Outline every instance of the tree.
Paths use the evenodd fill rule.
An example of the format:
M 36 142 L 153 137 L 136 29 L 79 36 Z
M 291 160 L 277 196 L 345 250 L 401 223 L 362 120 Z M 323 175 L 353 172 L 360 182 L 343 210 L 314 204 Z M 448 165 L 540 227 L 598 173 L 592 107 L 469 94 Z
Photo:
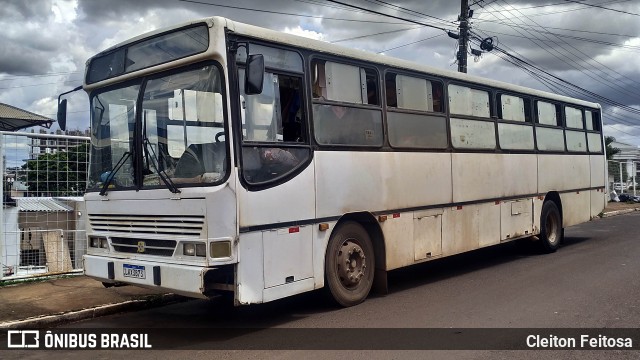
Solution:
M 606 160 L 612 160 L 612 157 L 616 154 L 620 153 L 621 149 L 613 147 L 611 144 L 616 141 L 615 137 L 611 136 L 605 136 Z
M 26 180 L 30 193 L 35 196 L 79 196 L 83 194 L 86 186 L 87 170 L 88 148 L 87 144 L 69 147 L 67 151 L 60 151 L 55 153 L 38 155 L 37 159 L 27 161 L 22 167 L 26 172 L 27 176 Z

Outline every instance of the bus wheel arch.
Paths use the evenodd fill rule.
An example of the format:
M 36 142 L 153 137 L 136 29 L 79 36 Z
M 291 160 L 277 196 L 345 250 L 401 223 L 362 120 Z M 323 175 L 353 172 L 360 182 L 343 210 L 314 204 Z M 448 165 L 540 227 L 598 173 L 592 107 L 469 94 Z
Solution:
M 540 218 L 540 233 L 539 237 L 541 250 L 546 253 L 550 253 L 555 252 L 561 243 L 564 237 L 563 215 L 561 198 L 557 192 L 549 192 L 545 197 L 542 208 Z
M 365 300 L 372 288 L 378 289 L 382 279 L 386 288 L 386 273 L 381 269 L 385 268 L 385 255 L 384 242 L 381 229 L 372 214 L 366 212 L 345 214 L 334 227 L 327 244 L 325 258 L 325 288 L 330 296 L 341 306 L 353 306 Z M 348 270 L 343 263 L 351 264 Z

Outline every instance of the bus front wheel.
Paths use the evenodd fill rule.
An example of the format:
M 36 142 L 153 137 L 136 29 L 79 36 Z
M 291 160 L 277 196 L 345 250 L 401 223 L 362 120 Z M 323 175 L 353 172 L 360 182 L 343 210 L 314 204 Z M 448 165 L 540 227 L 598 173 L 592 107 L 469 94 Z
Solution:
M 540 225 L 540 240 L 541 250 L 547 253 L 555 252 L 558 248 L 561 242 L 563 234 L 561 214 L 556 205 L 553 201 L 546 201 L 543 205 L 541 214 Z
M 375 267 L 375 258 L 372 243 L 366 230 L 356 222 L 349 221 L 341 224 L 335 229 L 328 243 L 325 261 L 325 284 L 330 295 L 339 305 L 346 307 L 362 303 L 368 295 L 372 286 Z

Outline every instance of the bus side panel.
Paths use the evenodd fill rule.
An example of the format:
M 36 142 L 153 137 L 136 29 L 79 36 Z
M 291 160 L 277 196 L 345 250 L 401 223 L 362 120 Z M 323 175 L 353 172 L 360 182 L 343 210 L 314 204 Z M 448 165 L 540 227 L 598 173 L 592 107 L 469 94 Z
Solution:
M 258 232 L 248 233 L 239 235 L 238 251 L 237 284 L 236 300 L 241 304 L 263 303 L 264 278 L 263 269 L 263 251 L 262 232 Z
M 590 158 L 591 182 L 591 187 L 605 187 L 605 157 L 601 155 L 591 155 Z M 604 190 L 591 190 L 591 217 L 594 217 L 601 213 L 606 205 L 606 195 Z
M 434 209 L 398 214 L 394 217 L 390 216 L 387 221 L 380 224 L 385 238 L 387 270 L 391 270 L 416 263 L 473 250 L 482 247 L 498 244 L 501 240 L 501 203 L 487 203 L 440 209 Z M 531 209 L 528 213 L 527 223 L 523 225 L 512 221 L 506 224 L 511 228 L 515 226 L 519 229 L 531 229 Z M 511 202 L 508 203 L 509 215 L 511 215 Z
M 387 221 L 380 223 L 383 232 L 385 241 L 386 261 L 386 269 L 391 270 L 415 263 L 414 262 L 414 229 L 412 213 L 401 213 L 393 216 L 389 216 Z
M 601 155 L 589 155 L 590 165 L 590 175 L 591 187 L 605 186 L 605 157 Z
M 500 225 L 501 229 L 501 240 L 508 240 L 533 234 L 533 207 L 532 198 L 501 202 L 501 221 Z
M 444 214 L 442 228 L 442 250 L 443 256 L 446 256 L 473 250 L 483 246 L 489 246 L 500 242 L 500 217 L 501 215 L 500 206 L 492 202 L 481 204 L 450 208 Z
M 241 229 L 245 227 L 313 219 L 315 218 L 314 168 L 313 161 L 300 174 L 286 182 L 274 187 L 258 191 L 249 191 L 238 185 L 239 221 L 239 225 Z
M 591 187 L 589 157 L 582 155 L 552 155 L 540 154 L 538 157 L 538 193 L 544 194 L 550 191 L 559 191 L 583 189 Z M 563 203 L 563 212 L 564 210 L 564 201 Z
M 459 202 L 515 196 L 535 193 L 537 185 L 536 166 L 536 157 L 532 154 L 502 154 L 454 153 L 452 158 L 453 188 L 453 202 Z
M 317 217 L 331 217 L 357 211 L 380 211 L 422 206 L 433 204 L 446 204 L 452 202 L 451 177 L 451 153 L 408 153 L 360 152 L 329 152 L 315 151 L 315 161 L 318 175 L 316 181 L 317 199 Z
M 591 210 L 590 214 L 591 218 L 597 217 L 598 215 L 602 213 L 606 205 L 606 194 L 604 190 L 591 190 L 590 192 L 591 202 L 590 206 Z
M 591 220 L 591 213 L 590 209 L 591 199 L 591 191 L 581 191 L 579 192 L 561 193 L 560 196 L 562 202 L 563 214 L 563 227 L 567 227 Z
M 321 231 L 318 226 L 314 226 L 313 233 L 313 265 L 314 287 L 316 289 L 322 288 L 324 285 L 325 261 L 326 249 L 330 236 L 337 222 L 326 222 L 329 226 L 328 230 Z
M 252 282 L 251 291 L 262 291 L 261 301 L 267 301 L 314 289 L 313 245 L 312 225 L 296 226 L 295 222 L 315 219 L 314 166 L 312 162 L 308 167 L 295 177 L 284 183 L 274 187 L 258 191 L 250 191 L 240 187 L 238 192 L 239 204 L 239 219 L 241 232 L 252 226 L 261 226 L 267 228 L 259 231 L 251 241 L 255 242 L 259 241 L 260 245 L 255 244 L 243 245 L 241 239 L 240 244 L 241 250 L 257 253 L 250 255 L 250 262 L 254 262 L 260 248 L 260 262 L 255 264 L 261 266 L 258 272 L 253 263 L 249 264 L 244 260 L 240 261 L 239 268 L 248 269 L 243 278 Z M 252 299 L 257 296 L 251 292 Z M 260 276 L 260 280 L 252 279 Z M 296 284 L 303 281 L 304 285 Z M 270 287 L 274 290 L 267 291 Z M 238 286 L 242 289 L 242 283 Z

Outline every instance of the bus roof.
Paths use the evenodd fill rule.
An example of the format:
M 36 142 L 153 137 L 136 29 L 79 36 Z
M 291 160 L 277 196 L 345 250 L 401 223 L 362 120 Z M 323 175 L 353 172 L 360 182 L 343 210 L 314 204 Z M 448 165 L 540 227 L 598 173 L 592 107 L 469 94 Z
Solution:
M 223 26 L 236 34 L 271 42 L 282 43 L 327 54 L 340 56 L 389 66 L 409 71 L 415 71 L 456 80 L 477 84 L 483 86 L 496 87 L 507 91 L 516 92 L 593 108 L 600 108 L 599 104 L 539 90 L 529 88 L 504 82 L 429 66 L 388 56 L 350 48 L 321 41 L 238 22 L 224 17 L 215 16 L 191 21 L 166 28 L 160 29 L 137 36 L 107 49 L 94 56 L 95 57 L 111 51 L 122 46 L 145 39 L 151 36 L 193 24 L 205 22 L 210 26 L 214 25 Z
M 477 84 L 483 86 L 497 87 L 508 91 L 517 92 L 594 108 L 600 108 L 599 104 L 552 93 L 525 87 L 504 82 L 437 68 L 388 56 L 350 48 L 321 41 L 259 27 L 223 18 L 227 23 L 227 28 L 237 34 L 269 41 L 283 43 L 328 54 L 342 56 L 365 61 L 372 62 L 407 70 L 421 72 L 448 78 Z

